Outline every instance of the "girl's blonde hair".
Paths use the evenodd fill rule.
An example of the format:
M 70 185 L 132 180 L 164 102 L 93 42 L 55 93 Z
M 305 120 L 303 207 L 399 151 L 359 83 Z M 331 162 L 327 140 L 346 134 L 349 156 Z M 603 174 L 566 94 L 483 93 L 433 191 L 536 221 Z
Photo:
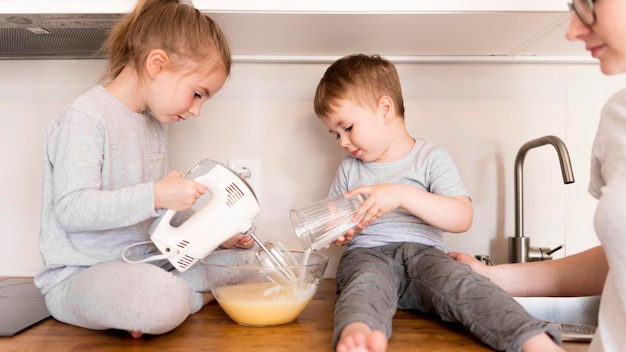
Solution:
M 106 53 L 108 60 L 108 67 L 100 81 L 106 81 L 111 80 L 118 76 L 126 66 L 131 66 L 139 73 L 143 71 L 148 55 L 153 49 L 163 49 L 172 59 L 173 66 L 182 66 L 190 63 L 194 69 L 210 71 L 220 64 L 224 67 L 228 77 L 231 66 L 231 55 L 229 46 L 225 36 L 216 22 L 188 4 L 180 3 L 176 0 L 139 0 L 134 10 L 125 15 L 116 25 L 102 48 Z
M 382 96 L 388 96 L 394 101 L 396 112 L 400 117 L 404 118 L 404 105 L 400 81 L 395 66 L 389 61 L 382 58 L 378 55 L 355 54 L 344 57 L 334 62 L 326 71 L 317 87 L 314 99 L 314 110 L 318 117 L 327 116 L 334 111 L 334 106 L 338 100 L 345 99 L 353 100 L 363 107 L 370 108 L 375 108 L 378 101 Z

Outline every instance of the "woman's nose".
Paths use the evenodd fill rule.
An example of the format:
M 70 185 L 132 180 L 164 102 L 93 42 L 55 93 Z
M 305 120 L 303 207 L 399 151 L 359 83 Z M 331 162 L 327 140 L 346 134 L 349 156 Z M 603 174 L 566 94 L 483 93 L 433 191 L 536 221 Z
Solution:
M 591 32 L 591 28 L 583 23 L 578 16 L 573 12 L 570 17 L 569 24 L 565 35 L 568 41 L 582 40 L 581 36 L 589 34 Z

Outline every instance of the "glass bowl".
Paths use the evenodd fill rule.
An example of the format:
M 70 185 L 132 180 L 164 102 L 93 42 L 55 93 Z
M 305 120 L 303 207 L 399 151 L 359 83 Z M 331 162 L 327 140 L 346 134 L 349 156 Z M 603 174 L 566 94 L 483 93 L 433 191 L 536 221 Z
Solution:
M 241 325 L 260 327 L 280 325 L 293 322 L 306 307 L 313 297 L 322 279 L 329 260 L 326 256 L 315 253 L 308 253 L 308 260 L 303 264 L 306 255 L 302 252 L 289 252 L 300 265 L 281 267 L 265 266 L 259 263 L 256 257 L 257 248 L 215 251 L 199 263 L 204 266 L 211 291 L 219 305 L 233 321 Z M 277 277 L 284 278 L 285 269 L 292 273 L 294 280 L 276 280 Z

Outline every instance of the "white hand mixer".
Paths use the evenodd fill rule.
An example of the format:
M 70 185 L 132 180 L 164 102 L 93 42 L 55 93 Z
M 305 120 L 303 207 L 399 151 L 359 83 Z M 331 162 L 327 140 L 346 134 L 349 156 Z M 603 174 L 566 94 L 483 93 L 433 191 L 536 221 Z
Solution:
M 143 243 L 138 243 L 125 248 L 123 255 L 125 261 L 135 263 L 164 259 L 168 259 L 177 270 L 183 272 L 211 253 L 222 243 L 238 233 L 243 233 L 252 237 L 260 248 L 256 254 L 257 260 L 262 266 L 278 268 L 279 280 L 295 280 L 295 273 L 287 266 L 298 265 L 288 251 L 273 241 L 269 241 L 264 245 L 255 235 L 252 221 L 261 211 L 256 195 L 249 185 L 236 173 L 218 162 L 207 159 L 203 159 L 183 176 L 196 181 L 206 186 L 210 194 L 209 202 L 177 227 L 170 224 L 176 211 L 169 209 L 153 220 L 149 232 L 152 241 L 163 255 L 155 256 L 136 261 L 128 260 L 124 253 L 131 247 Z

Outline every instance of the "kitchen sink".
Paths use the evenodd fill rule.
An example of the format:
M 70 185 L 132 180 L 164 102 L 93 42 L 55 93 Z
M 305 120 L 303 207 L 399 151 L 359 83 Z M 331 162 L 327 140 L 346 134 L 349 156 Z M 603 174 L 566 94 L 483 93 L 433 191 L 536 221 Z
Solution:
M 538 319 L 553 323 L 560 329 L 563 341 L 590 341 L 598 324 L 598 316 L 600 296 L 597 296 L 565 297 L 515 297 L 515 300 L 519 303 L 532 315 Z

